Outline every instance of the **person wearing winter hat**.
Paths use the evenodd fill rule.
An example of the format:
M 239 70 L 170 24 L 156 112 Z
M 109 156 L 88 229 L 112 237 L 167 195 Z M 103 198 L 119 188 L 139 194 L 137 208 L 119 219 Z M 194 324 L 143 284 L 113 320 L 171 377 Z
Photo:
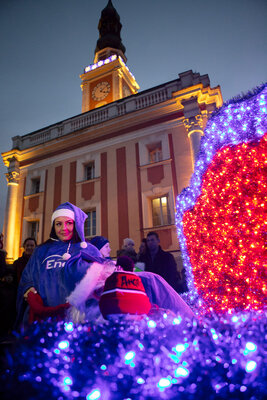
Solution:
M 111 276 L 106 279 L 104 289 L 99 302 L 99 307 L 104 318 L 106 318 L 110 315 L 119 314 L 126 314 L 137 315 L 148 314 L 151 308 L 151 303 L 146 293 L 140 277 L 133 272 L 121 270 L 122 271 L 115 271 Z
M 156 274 L 148 272 L 133 272 L 134 266 L 133 260 L 126 256 L 118 257 L 116 266 L 118 270 L 106 279 L 104 289 L 99 302 L 99 307 L 104 318 L 106 318 L 110 315 L 115 314 L 132 314 L 136 315 L 145 314 L 153 314 L 158 312 L 167 312 L 178 313 L 183 316 L 190 319 L 195 316 L 189 307 L 167 282 L 160 276 Z
M 36 248 L 34 252 L 22 274 L 18 290 L 17 301 L 17 318 L 16 327 L 19 326 L 22 320 L 27 322 L 28 316 L 24 315 L 26 306 L 28 302 L 34 311 L 31 315 L 31 320 L 47 317 L 55 314 L 52 308 L 61 306 L 58 311 L 62 313 L 67 306 L 65 305 L 67 296 L 74 290 L 76 283 L 81 280 L 89 266 L 94 262 L 101 264 L 103 259 L 99 251 L 94 246 L 89 243 L 85 242 L 84 231 L 84 223 L 87 216 L 81 209 L 70 203 L 68 202 L 62 204 L 53 212 L 51 220 L 52 225 L 49 239 L 44 243 Z M 79 263 L 71 263 L 67 261 L 75 258 L 79 258 Z M 50 310 L 46 309 L 46 307 L 50 307 Z
M 117 259 L 116 267 L 112 262 L 107 261 L 101 265 L 94 263 L 92 265 L 67 299 L 71 306 L 68 312 L 68 318 L 75 322 L 94 321 L 100 317 L 100 308 L 104 317 L 114 314 L 132 314 L 136 315 L 159 312 L 171 312 L 190 319 L 195 317 L 191 309 L 171 286 L 159 275 L 145 271 L 133 273 L 134 264 L 132 259 L 126 256 L 122 256 Z M 79 258 L 72 257 L 67 263 L 79 263 Z
M 110 259 L 110 254 L 111 250 L 109 242 L 109 240 L 103 236 L 94 236 L 90 241 L 90 243 L 96 247 L 100 252 L 103 257 L 107 259 Z

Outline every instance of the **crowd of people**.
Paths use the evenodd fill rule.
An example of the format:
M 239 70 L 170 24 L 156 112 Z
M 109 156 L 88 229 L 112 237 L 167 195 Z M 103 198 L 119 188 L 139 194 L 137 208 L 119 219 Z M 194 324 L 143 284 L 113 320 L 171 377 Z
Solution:
M 5 265 L 5 252 L 0 243 L 1 269 L 0 273 L 1 283 L 1 312 L 2 328 L 0 335 L 5 335 L 13 329 L 20 330 L 34 321 L 41 321 L 49 317 L 60 319 L 67 317 L 80 322 L 86 319 L 94 320 L 100 317 L 106 318 L 112 314 L 132 314 L 137 315 L 150 313 L 160 309 L 175 313 L 179 312 L 189 317 L 193 316 L 192 312 L 178 294 L 187 291 L 185 279 L 178 270 L 174 257 L 161 248 L 158 234 L 150 231 L 140 244 L 138 254 L 135 250 L 135 242 L 129 238 L 125 238 L 115 260 L 110 257 L 111 250 L 109 240 L 102 236 L 95 236 L 89 241 L 85 240 L 84 231 L 84 223 L 87 216 L 81 209 L 68 202 L 60 205 L 53 213 L 51 219 L 51 230 L 49 239 L 38 247 L 35 238 L 26 238 L 23 244 L 24 252 L 11 266 Z

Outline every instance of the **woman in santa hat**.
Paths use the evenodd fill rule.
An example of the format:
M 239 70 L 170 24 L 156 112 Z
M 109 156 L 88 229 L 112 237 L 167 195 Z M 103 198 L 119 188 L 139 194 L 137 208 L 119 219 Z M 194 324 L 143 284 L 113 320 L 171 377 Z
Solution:
M 62 204 L 53 212 L 51 221 L 52 225 L 49 239 L 43 244 L 36 248 L 22 275 L 18 290 L 17 303 L 17 310 L 18 314 L 16 326 L 23 320 L 28 320 L 29 316 L 25 311 L 27 304 L 30 304 L 30 322 L 35 319 L 43 319 L 49 316 L 53 316 L 63 314 L 68 305 L 66 301 L 67 296 L 74 290 L 76 283 L 82 279 L 90 265 L 94 262 L 102 264 L 104 260 L 97 248 L 89 243 L 85 242 L 84 231 L 84 223 L 87 216 L 81 209 L 70 203 L 67 202 Z M 74 259 L 78 261 L 73 263 Z

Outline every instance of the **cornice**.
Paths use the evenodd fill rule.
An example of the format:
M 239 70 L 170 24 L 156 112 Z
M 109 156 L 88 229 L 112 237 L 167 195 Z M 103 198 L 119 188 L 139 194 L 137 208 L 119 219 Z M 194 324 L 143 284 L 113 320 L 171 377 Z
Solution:
M 70 138 L 65 138 L 65 141 L 59 145 L 57 149 L 52 145 L 47 146 L 44 153 L 44 148 L 40 149 L 39 152 L 33 151 L 31 157 L 28 153 L 26 158 L 22 151 L 21 154 L 17 154 L 16 156 L 19 162 L 20 167 L 24 167 L 30 164 L 35 163 L 44 159 L 53 157 L 59 154 L 65 153 L 82 147 L 91 145 L 101 141 L 106 141 L 132 132 L 138 130 L 144 129 L 154 125 L 163 123 L 177 119 L 183 117 L 183 113 L 176 112 L 171 114 L 165 115 L 154 119 L 150 119 L 121 129 L 112 129 L 107 133 L 103 133 L 91 135 L 81 135 L 80 137 L 74 136 Z M 87 133 L 82 131 L 79 133 Z

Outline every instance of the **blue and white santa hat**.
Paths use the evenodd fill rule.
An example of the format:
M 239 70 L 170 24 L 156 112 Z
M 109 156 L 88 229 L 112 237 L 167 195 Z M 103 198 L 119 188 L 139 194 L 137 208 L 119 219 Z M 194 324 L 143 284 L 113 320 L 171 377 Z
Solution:
M 97 236 L 93 237 L 90 241 L 91 244 L 95 246 L 98 250 L 102 250 L 101 249 L 105 244 L 109 243 L 109 240 L 103 236 Z
M 52 226 L 55 219 L 62 216 L 67 217 L 71 219 L 75 222 L 75 228 L 81 242 L 80 245 L 83 249 L 87 247 L 87 243 L 85 242 L 84 229 L 84 223 L 88 216 L 78 207 L 69 202 L 65 202 L 58 206 L 54 212 L 53 212 L 51 220 Z

